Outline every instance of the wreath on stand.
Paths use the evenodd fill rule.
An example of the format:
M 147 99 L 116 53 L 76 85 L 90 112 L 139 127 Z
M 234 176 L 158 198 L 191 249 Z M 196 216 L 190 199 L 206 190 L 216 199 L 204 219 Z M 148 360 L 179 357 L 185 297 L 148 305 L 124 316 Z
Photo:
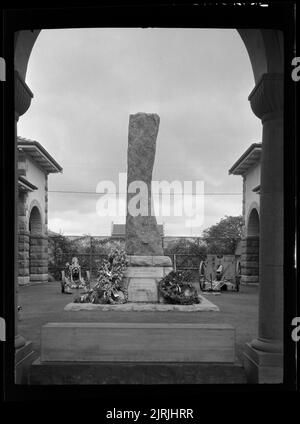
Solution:
M 108 256 L 108 259 L 105 259 L 101 265 L 98 272 L 99 274 L 97 282 L 94 287 L 85 294 L 77 297 L 74 299 L 74 303 L 84 303 L 107 304 L 119 304 L 126 303 L 128 299 L 128 293 L 123 284 L 123 276 L 128 264 L 127 258 L 125 252 L 121 249 L 116 248 L 112 250 Z
M 196 304 L 201 302 L 196 289 L 189 280 L 190 276 L 188 272 L 172 271 L 162 279 L 158 284 L 158 288 L 159 292 L 167 303 L 187 305 Z

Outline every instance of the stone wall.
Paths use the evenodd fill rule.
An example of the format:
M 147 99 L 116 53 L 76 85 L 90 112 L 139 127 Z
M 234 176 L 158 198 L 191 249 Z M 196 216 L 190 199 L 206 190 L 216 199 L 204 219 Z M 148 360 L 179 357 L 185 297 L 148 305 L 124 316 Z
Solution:
M 37 219 L 38 217 L 32 219 L 34 226 L 34 231 L 30 232 L 29 230 L 28 211 L 28 196 L 24 193 L 19 193 L 18 215 L 18 285 L 25 285 L 31 282 L 41 282 L 48 281 L 48 238 L 47 233 L 43 235 L 43 223 Z
M 249 236 L 242 240 L 241 270 L 241 283 L 244 284 L 259 283 L 259 236 Z
M 29 273 L 29 232 L 25 230 L 20 230 L 19 228 L 18 241 L 18 281 L 19 285 L 23 285 L 28 284 L 30 280 Z
M 256 206 L 257 211 L 259 212 L 260 195 L 252 190 L 259 185 L 261 180 L 260 175 L 261 167 L 260 162 L 248 169 L 247 174 L 244 179 L 243 189 L 244 195 L 243 193 L 244 207 L 244 215 L 245 221 L 249 214 L 255 202 Z
M 29 283 L 29 234 L 27 221 L 26 214 L 25 204 L 26 200 L 26 194 L 22 193 L 19 193 L 18 216 L 18 281 L 19 285 L 24 285 Z
M 30 235 L 29 239 L 30 245 L 30 282 L 42 282 L 48 280 L 48 239 L 47 235 Z

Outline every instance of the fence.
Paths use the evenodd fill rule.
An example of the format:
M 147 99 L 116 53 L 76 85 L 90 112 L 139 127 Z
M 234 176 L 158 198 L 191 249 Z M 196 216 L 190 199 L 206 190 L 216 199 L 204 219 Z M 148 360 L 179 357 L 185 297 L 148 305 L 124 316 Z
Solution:
M 115 238 L 100 236 L 75 236 L 49 235 L 49 273 L 58 281 L 61 277 L 61 272 L 64 268 L 66 263 L 71 261 L 74 256 L 78 258 L 84 276 L 87 270 L 89 270 L 92 278 L 96 278 L 98 269 L 101 263 L 107 256 L 110 249 L 117 246 L 122 248 L 126 247 L 124 238 Z M 165 237 L 164 244 L 164 254 L 171 258 L 174 270 L 189 271 L 198 279 L 200 263 L 209 257 L 212 264 L 211 269 L 214 268 L 215 259 L 219 257 L 219 261 L 227 256 L 234 257 L 234 255 L 218 254 L 212 255 L 207 253 L 207 239 L 187 237 Z M 179 246 L 181 250 L 189 252 L 189 248 L 192 246 L 193 253 L 173 253 L 174 246 Z
M 111 247 L 115 246 L 124 247 L 125 243 L 121 240 L 115 240 L 113 243 L 109 237 L 95 236 L 73 236 L 51 235 L 49 238 L 49 259 L 48 272 L 56 279 L 60 279 L 61 273 L 67 262 L 71 262 L 72 258 L 76 256 L 78 259 L 84 275 L 87 270 L 90 271 L 92 277 L 96 277 L 99 266 L 107 254 Z

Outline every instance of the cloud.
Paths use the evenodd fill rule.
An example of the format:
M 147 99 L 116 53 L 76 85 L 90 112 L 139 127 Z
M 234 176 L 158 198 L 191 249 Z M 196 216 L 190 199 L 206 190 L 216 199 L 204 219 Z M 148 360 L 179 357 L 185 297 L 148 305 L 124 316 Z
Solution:
M 111 235 L 111 218 L 101 218 L 97 215 L 96 211 L 88 213 L 81 213 L 76 210 L 67 210 L 60 212 L 53 212 L 52 215 L 49 219 L 48 227 L 53 231 L 57 232 L 61 232 L 66 235 L 79 235 L 83 234 L 100 235 Z
M 31 107 L 18 123 L 18 133 L 22 136 L 35 139 L 43 145 L 64 168 L 63 174 L 49 176 L 49 190 L 94 191 L 100 180 L 111 180 L 117 182 L 119 172 L 127 172 L 128 114 L 140 111 L 159 113 L 161 119 L 153 175 L 155 180 L 199 180 L 204 181 L 206 191 L 228 192 L 241 190 L 241 178 L 228 176 L 228 169 L 252 142 L 261 140 L 261 123 L 252 113 L 247 97 L 255 84 L 250 63 L 245 47 L 236 30 L 105 28 L 102 29 L 43 30 L 37 40 L 29 62 L 27 82 L 34 94 Z M 97 199 L 90 194 L 49 194 L 49 222 L 81 233 L 102 231 L 103 227 L 98 225 L 95 206 Z M 224 215 L 239 210 L 236 199 L 222 196 L 216 201 L 208 200 L 207 223 Z M 184 221 L 170 224 L 172 231 L 184 231 Z M 66 215 L 71 209 L 74 226 Z

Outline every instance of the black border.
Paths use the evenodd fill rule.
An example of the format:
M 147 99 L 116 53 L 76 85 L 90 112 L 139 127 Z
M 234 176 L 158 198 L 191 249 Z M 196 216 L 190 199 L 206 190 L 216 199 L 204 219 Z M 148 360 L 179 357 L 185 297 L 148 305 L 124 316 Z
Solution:
M 9 7 L 2 10 L 3 24 L 1 56 L 6 58 L 6 82 L 0 84 L 3 101 L 3 118 L 4 130 L 1 145 L 1 156 L 3 204 L 1 210 L 1 219 L 3 255 L 1 259 L 1 278 L 4 303 L 1 307 L 0 316 L 6 317 L 7 327 L 7 339 L 2 350 L 5 375 L 3 392 L 5 400 L 86 399 L 103 399 L 106 407 L 113 406 L 130 408 L 130 398 L 134 405 L 157 404 L 163 402 L 165 407 L 181 407 L 176 402 L 179 397 L 190 398 L 192 394 L 199 398 L 206 392 L 292 391 L 296 389 L 295 344 L 291 338 L 291 321 L 296 315 L 296 284 L 294 264 L 294 244 L 296 223 L 295 206 L 296 182 L 295 178 L 296 162 L 296 100 L 295 83 L 291 78 L 291 60 L 296 55 L 294 49 L 295 27 L 294 2 L 278 2 L 265 7 L 246 5 L 242 6 L 209 2 L 201 3 L 197 5 L 166 1 L 162 4 L 149 3 L 142 4 L 132 1 L 126 5 L 106 2 L 96 7 L 89 3 L 81 7 L 71 7 L 53 2 L 47 7 L 26 9 Z M 285 216 L 284 237 L 285 244 L 284 261 L 285 265 L 284 310 L 284 383 L 280 385 L 188 385 L 131 386 L 127 385 L 95 386 L 22 386 L 14 384 L 14 288 L 12 283 L 14 274 L 14 259 L 12 254 L 14 246 L 14 184 L 15 180 L 14 167 L 14 68 L 13 64 L 14 32 L 18 30 L 33 29 L 68 28 L 87 27 L 176 27 L 233 28 L 270 28 L 284 31 L 285 61 L 284 140 L 291 140 L 284 147 L 284 182 L 285 186 L 284 203 Z

